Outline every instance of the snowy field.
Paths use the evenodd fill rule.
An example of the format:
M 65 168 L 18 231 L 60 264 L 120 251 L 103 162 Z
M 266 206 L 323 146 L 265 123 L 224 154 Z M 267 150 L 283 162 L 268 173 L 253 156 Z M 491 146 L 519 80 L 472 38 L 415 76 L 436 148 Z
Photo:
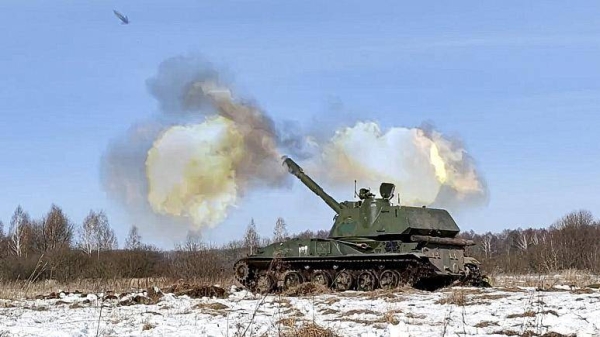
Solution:
M 556 286 L 548 291 L 539 291 L 534 288 L 521 287 L 503 288 L 450 288 L 435 292 L 423 292 L 410 289 L 391 292 L 351 292 L 291 297 L 277 295 L 264 297 L 233 288 L 225 298 L 195 298 L 163 294 L 151 304 L 131 304 L 132 294 L 120 299 L 102 299 L 102 295 L 60 294 L 58 299 L 16 300 L 0 300 L 0 336 L 216 336 L 328 336 L 316 332 L 300 334 L 300 328 L 313 323 L 340 336 L 506 336 L 559 336 L 563 335 L 600 336 L 600 293 L 597 289 Z M 138 302 L 151 301 L 142 294 L 137 297 Z

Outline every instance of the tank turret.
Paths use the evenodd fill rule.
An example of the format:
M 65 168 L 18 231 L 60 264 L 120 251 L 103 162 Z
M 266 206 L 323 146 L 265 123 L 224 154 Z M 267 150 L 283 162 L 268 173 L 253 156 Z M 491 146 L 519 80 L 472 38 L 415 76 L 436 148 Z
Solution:
M 334 210 L 336 214 L 335 221 L 330 232 L 330 238 L 347 238 L 408 237 L 412 235 L 452 238 L 459 233 L 459 228 L 446 210 L 421 207 L 414 207 L 395 205 L 391 203 L 395 190 L 395 185 L 391 183 L 382 183 L 379 190 L 381 198 L 379 198 L 367 188 L 360 188 L 358 195 L 359 201 L 350 201 L 338 202 L 328 194 L 313 180 L 308 176 L 298 164 L 288 157 L 284 157 L 284 163 L 290 172 Z

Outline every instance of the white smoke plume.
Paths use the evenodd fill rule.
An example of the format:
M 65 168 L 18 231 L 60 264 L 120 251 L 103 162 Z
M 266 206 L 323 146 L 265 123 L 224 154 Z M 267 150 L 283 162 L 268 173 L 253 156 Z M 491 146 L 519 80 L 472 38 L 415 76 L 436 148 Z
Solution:
M 430 205 L 447 206 L 451 200 L 465 203 L 477 200 L 485 200 L 487 192 L 483 180 L 477 172 L 474 163 L 465 150 L 456 143 L 446 138 L 439 132 L 422 128 L 393 127 L 384 132 L 376 122 L 359 122 L 351 127 L 346 127 L 336 131 L 333 137 L 322 145 L 316 144 L 319 157 L 308 160 L 307 165 L 313 173 L 333 186 L 346 186 L 355 179 L 363 186 L 378 187 L 381 182 L 390 182 L 395 183 L 403 205 Z
M 394 127 L 384 131 L 375 122 L 358 122 L 354 126 L 338 128 L 330 139 L 319 141 L 284 122 L 278 130 L 274 122 L 257 106 L 236 97 L 230 87 L 213 66 L 201 59 L 193 57 L 178 57 L 164 61 L 159 67 L 157 74 L 147 81 L 148 90 L 157 100 L 160 113 L 149 120 L 135 125 L 124 135 L 111 143 L 102 159 L 102 182 L 109 196 L 126 206 L 135 224 L 147 230 L 150 235 L 164 235 L 166 227 L 172 238 L 182 238 L 189 230 L 196 231 L 216 225 L 226 219 L 229 210 L 249 191 L 257 187 L 280 188 L 290 181 L 280 159 L 282 154 L 290 154 L 300 161 L 314 178 L 328 186 L 347 186 L 357 179 L 363 185 L 377 187 L 382 181 L 395 183 L 405 205 L 463 205 L 487 199 L 487 189 L 471 158 L 460 144 L 449 139 L 431 128 L 412 128 Z

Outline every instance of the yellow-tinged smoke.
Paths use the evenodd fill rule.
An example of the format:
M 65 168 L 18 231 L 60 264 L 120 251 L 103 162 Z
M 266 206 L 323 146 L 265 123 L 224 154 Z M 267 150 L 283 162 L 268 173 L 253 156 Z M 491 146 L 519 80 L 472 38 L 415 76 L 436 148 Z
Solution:
M 441 184 L 445 183 L 447 179 L 447 174 L 446 172 L 444 159 L 440 156 L 438 148 L 436 144 L 432 142 L 430 149 L 430 161 L 433 166 L 435 170 L 435 174 Z
M 485 190 L 481 179 L 478 175 L 473 164 L 462 147 L 457 146 L 437 132 L 414 128 L 393 127 L 383 133 L 378 124 L 371 122 L 358 122 L 355 126 L 339 129 L 331 139 L 320 147 L 322 154 L 319 160 L 305 163 L 332 185 L 346 185 L 355 179 L 363 186 L 378 187 L 381 182 L 391 182 L 396 184 L 403 204 L 412 205 L 429 205 L 439 201 L 440 194 L 443 189 L 451 191 L 455 197 L 460 199 L 473 195 L 485 195 Z
M 148 201 L 155 212 L 162 214 L 190 218 L 197 227 L 211 226 L 224 220 L 227 208 L 236 202 L 238 195 L 238 187 L 236 183 L 236 168 L 243 158 L 244 138 L 233 122 L 220 116 L 208 118 L 204 123 L 193 125 L 171 127 L 158 138 L 148 152 L 146 163 L 146 172 L 148 183 Z

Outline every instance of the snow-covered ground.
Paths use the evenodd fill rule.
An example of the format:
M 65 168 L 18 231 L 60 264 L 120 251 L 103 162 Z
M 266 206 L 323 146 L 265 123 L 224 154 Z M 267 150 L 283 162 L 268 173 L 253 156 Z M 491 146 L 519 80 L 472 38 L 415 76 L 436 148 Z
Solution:
M 350 292 L 300 297 L 272 296 L 265 297 L 234 289 L 225 299 L 207 298 L 193 299 L 186 296 L 165 295 L 155 304 L 121 305 L 118 299 L 102 300 L 102 295 L 62 295 L 60 299 L 18 300 L 0 300 L 0 336 L 216 336 L 275 336 L 313 322 L 342 336 L 444 336 L 522 335 L 528 331 L 538 335 L 550 332 L 583 336 L 600 336 L 600 292 L 594 289 L 557 286 L 550 291 L 537 291 L 533 288 L 452 288 L 434 292 L 424 292 L 409 290 L 394 292 Z

